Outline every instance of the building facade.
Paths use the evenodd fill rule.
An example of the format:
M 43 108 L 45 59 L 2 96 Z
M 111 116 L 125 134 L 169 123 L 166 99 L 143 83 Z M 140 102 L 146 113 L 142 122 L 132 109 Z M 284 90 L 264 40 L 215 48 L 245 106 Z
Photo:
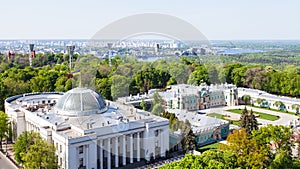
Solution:
M 202 146 L 219 141 L 226 138 L 229 133 L 229 123 L 228 121 L 219 119 L 212 117 L 207 116 L 202 114 L 198 114 L 197 112 L 189 112 L 185 110 L 172 109 L 168 109 L 166 110 L 170 113 L 174 113 L 178 120 L 183 121 L 187 120 L 190 122 L 193 132 L 196 135 L 195 139 L 198 145 Z M 177 131 L 171 134 L 170 135 L 170 142 L 171 146 L 169 147 L 173 148 L 177 146 L 176 143 L 180 145 L 180 139 L 184 138 L 181 136 L 179 131 Z
M 298 110 L 299 112 L 300 103 L 300 99 L 293 98 L 289 97 L 279 96 L 271 94 L 268 93 L 260 90 L 255 89 L 243 88 L 238 88 L 238 96 L 240 101 L 244 95 L 248 95 L 252 98 L 251 99 L 250 103 L 256 106 L 257 106 L 276 109 L 281 110 L 285 110 L 291 112 L 297 112 L 297 107 L 298 105 Z M 259 98 L 262 101 L 258 102 Z M 281 103 L 283 104 L 278 104 Z
M 205 84 L 201 84 L 200 86 L 196 86 L 183 84 L 177 85 L 171 85 L 169 90 L 163 92 L 159 92 L 165 102 L 165 106 L 170 109 L 190 110 L 189 111 L 205 109 L 212 107 L 221 106 L 234 106 L 238 105 L 238 94 L 237 87 L 231 84 L 211 85 L 209 86 Z
M 64 93 L 56 92 L 34 93 L 25 94 L 11 97 L 5 100 L 5 110 L 9 117 L 13 122 L 13 127 L 15 135 L 14 140 L 25 131 L 32 130 L 41 134 L 43 138 L 54 144 L 58 161 L 59 168 L 66 169 L 74 169 L 78 168 L 93 169 L 107 169 L 125 166 L 143 160 L 149 161 L 153 159 L 166 156 L 166 153 L 169 149 L 169 123 L 167 119 L 162 118 L 155 116 L 148 112 L 136 109 L 132 106 L 125 105 L 115 102 L 104 100 L 101 95 L 90 89 L 84 88 L 76 88 Z

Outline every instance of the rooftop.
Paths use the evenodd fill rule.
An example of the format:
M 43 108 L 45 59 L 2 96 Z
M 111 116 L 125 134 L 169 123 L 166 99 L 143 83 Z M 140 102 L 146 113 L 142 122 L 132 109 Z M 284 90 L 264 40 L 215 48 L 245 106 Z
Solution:
M 187 120 L 191 123 L 194 134 L 195 133 L 201 132 L 200 133 L 214 129 L 218 128 L 220 126 L 226 124 L 228 124 L 228 121 L 224 120 L 222 120 L 212 117 L 207 116 L 202 114 L 198 114 L 198 112 L 190 112 L 185 110 L 173 109 L 168 109 L 167 111 L 171 113 L 174 113 L 177 118 L 182 121 Z
M 50 128 L 54 130 L 59 134 L 67 138 L 81 137 L 91 133 L 100 131 L 104 134 L 110 134 L 124 129 L 118 127 L 120 123 L 124 123 L 131 129 L 142 127 L 145 127 L 145 123 L 152 124 L 163 122 L 162 123 L 167 124 L 168 120 L 151 114 L 151 113 L 138 109 L 137 109 L 130 105 L 126 105 L 116 102 L 104 100 L 101 95 L 90 89 L 84 88 L 76 88 L 69 91 L 64 94 L 55 92 L 43 93 L 31 93 L 12 97 L 7 99 L 6 102 L 12 108 L 16 111 L 27 111 L 26 116 L 31 119 L 32 119 L 43 128 L 48 129 Z M 43 99 L 52 99 L 50 103 L 46 102 L 45 104 L 38 104 L 37 101 Z

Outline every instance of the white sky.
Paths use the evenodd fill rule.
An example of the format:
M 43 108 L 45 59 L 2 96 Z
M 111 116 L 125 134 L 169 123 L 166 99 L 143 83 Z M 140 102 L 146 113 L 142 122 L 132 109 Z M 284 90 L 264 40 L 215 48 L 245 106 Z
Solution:
M 0 0 L 0 39 L 89 39 L 99 30 L 106 25 L 123 17 L 146 12 L 152 12 L 167 14 L 178 17 L 190 23 L 199 29 L 209 40 L 264 39 L 285 39 L 289 40 L 294 39 L 300 40 L 300 0 L 288 0 L 284 1 L 276 0 L 106 0 L 108 1 L 100 0 Z

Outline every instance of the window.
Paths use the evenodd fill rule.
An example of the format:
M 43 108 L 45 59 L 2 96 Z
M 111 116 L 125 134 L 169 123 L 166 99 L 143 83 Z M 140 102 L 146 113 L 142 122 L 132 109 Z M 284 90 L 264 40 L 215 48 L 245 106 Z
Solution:
M 55 147 L 57 151 L 58 149 L 58 143 L 56 143 L 56 147 Z
M 62 153 L 62 145 L 60 145 L 60 153 Z
M 82 154 L 83 152 L 83 146 L 79 146 L 79 154 Z
M 155 130 L 155 136 L 157 137 L 159 133 L 159 130 Z
M 83 167 L 83 158 L 80 158 L 79 161 L 79 167 Z

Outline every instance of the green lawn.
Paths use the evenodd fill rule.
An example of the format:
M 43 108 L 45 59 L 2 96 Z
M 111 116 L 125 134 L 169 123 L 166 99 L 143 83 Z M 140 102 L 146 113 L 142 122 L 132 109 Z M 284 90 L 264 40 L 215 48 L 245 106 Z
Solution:
M 272 115 L 264 113 L 254 111 L 254 114 L 259 114 L 259 117 L 256 118 L 258 118 L 267 120 L 274 121 L 279 119 L 279 116 Z M 233 109 L 231 110 L 226 110 L 229 112 L 240 114 L 242 114 L 243 110 L 244 109 Z
M 212 114 L 207 114 L 207 116 L 219 118 L 217 119 L 224 119 L 224 115 L 223 115 L 216 113 L 210 113 Z
M 220 144 L 221 143 L 218 142 L 204 146 L 200 147 L 199 150 L 201 152 L 203 152 L 207 150 L 214 149 L 218 149 Z
M 229 121 L 223 117 L 225 116 L 217 113 L 209 113 L 211 114 L 207 114 L 207 116 L 214 117 L 218 118 L 219 119 L 226 120 Z M 232 124 L 239 126 L 240 122 L 241 121 L 235 121 L 231 120 Z

